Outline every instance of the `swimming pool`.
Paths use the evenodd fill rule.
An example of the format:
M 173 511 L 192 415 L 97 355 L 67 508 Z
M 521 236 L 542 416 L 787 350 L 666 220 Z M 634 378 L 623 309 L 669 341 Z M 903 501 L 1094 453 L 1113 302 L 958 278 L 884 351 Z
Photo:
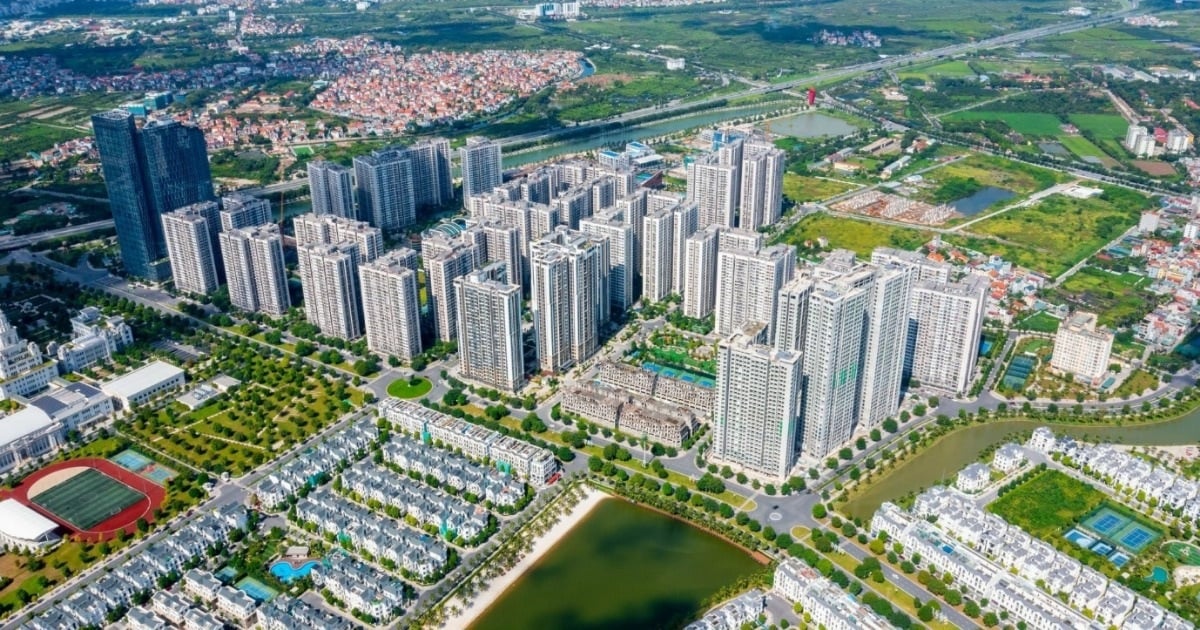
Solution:
M 286 561 L 278 561 L 273 564 L 270 569 L 271 573 L 285 583 L 289 583 L 298 578 L 306 577 L 319 562 L 315 560 L 310 560 L 297 567 Z
M 1166 568 L 1159 566 L 1154 566 L 1150 579 L 1155 582 L 1161 584 L 1165 584 L 1169 578 L 1169 574 Z

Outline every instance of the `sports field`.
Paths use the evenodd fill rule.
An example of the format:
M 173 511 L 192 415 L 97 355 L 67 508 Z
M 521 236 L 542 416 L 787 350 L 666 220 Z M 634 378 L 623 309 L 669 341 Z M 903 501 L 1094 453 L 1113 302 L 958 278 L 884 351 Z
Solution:
M 89 468 L 28 499 L 79 531 L 89 531 L 94 527 L 144 499 L 145 495 L 95 469 Z
M 1177 560 L 1186 565 L 1193 566 L 1200 566 L 1200 549 L 1193 545 L 1179 541 L 1171 541 L 1164 544 L 1164 550 Z
M 1082 521 L 1083 526 L 1108 540 L 1136 554 L 1142 551 L 1162 535 L 1151 526 L 1129 515 L 1123 514 L 1106 505 L 1102 506 Z

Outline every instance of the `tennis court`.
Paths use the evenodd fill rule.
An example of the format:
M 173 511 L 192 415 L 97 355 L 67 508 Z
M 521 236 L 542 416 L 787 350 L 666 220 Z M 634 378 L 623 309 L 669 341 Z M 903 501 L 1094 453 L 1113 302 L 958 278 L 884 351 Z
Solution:
M 1135 553 L 1140 552 L 1160 537 L 1159 533 L 1138 522 L 1134 521 L 1118 532 L 1113 538 L 1118 543 L 1123 547 Z
M 1093 531 L 1106 537 L 1117 538 L 1111 535 L 1126 527 L 1133 520 L 1120 514 L 1108 507 L 1102 507 L 1082 522 L 1084 526 Z
M 260 602 L 265 602 L 271 600 L 279 593 L 255 578 L 247 577 L 238 582 L 236 587 L 244 592 L 252 598 Z
M 138 472 L 152 464 L 152 460 L 133 450 L 127 449 L 110 458 L 113 462 L 128 470 L 134 472 Z
M 79 531 L 88 531 L 145 498 L 143 494 L 93 468 L 88 469 L 28 499 Z

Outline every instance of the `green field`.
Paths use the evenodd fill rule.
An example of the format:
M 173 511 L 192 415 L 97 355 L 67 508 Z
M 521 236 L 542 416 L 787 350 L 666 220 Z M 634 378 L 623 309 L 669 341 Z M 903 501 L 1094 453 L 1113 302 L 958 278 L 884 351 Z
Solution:
M 1056 136 L 1061 133 L 1061 122 L 1057 116 L 1045 113 L 1025 112 L 986 111 L 969 110 L 948 115 L 944 119 L 951 122 L 976 121 L 1000 121 L 1005 123 L 1016 132 L 1026 135 L 1043 137 Z
M 830 248 L 849 249 L 864 257 L 877 247 L 892 247 L 908 250 L 916 249 L 930 240 L 931 233 L 909 228 L 895 226 L 848 218 L 836 217 L 823 213 L 818 213 L 801 218 L 789 229 L 772 240 L 795 245 L 802 252 L 816 250 L 816 240 L 821 237 L 828 239 Z
M 1065 302 L 1073 308 L 1098 313 L 1100 325 L 1122 327 L 1134 324 L 1157 305 L 1157 297 L 1141 288 L 1151 283 L 1148 278 L 1133 274 L 1111 273 L 1102 269 L 1088 266 L 1083 268 L 1068 278 L 1058 287 L 1048 292 L 1047 297 L 1053 301 Z
M 1170 541 L 1163 544 L 1164 550 L 1170 555 L 1183 564 L 1191 566 L 1200 566 L 1200 549 L 1191 544 L 1178 541 Z
M 1160 382 L 1157 376 L 1143 370 L 1136 370 L 1113 392 L 1113 396 L 1117 398 L 1123 398 L 1137 396 L 1148 390 L 1158 387 Z
M 853 184 L 821 177 L 804 176 L 786 172 L 784 176 L 783 193 L 784 197 L 795 203 L 801 203 L 813 201 L 820 201 L 853 190 L 859 186 Z
M 1082 136 L 1065 135 L 1059 137 L 1058 140 L 1063 146 L 1080 158 L 1089 157 L 1093 157 L 1098 158 L 1102 161 L 1113 161 L 1103 150 Z
M 1071 114 L 1067 119 L 1082 131 L 1089 132 L 1102 139 L 1123 139 L 1129 124 L 1121 115 L 1107 114 Z
M 1057 470 L 1047 470 L 1004 494 L 987 506 L 988 510 L 1036 537 L 1046 540 L 1056 540 L 1070 527 L 1076 524 L 1104 501 L 1106 494 Z
M 929 79 L 939 77 L 961 78 L 977 76 L 975 72 L 970 67 L 966 61 L 955 60 L 924 67 L 913 67 L 907 68 L 897 74 L 900 79 L 915 78 Z
M 408 399 L 418 398 L 429 392 L 432 388 L 432 384 L 427 378 L 419 377 L 414 377 L 414 379 L 397 379 L 390 383 L 387 389 L 389 395 L 397 398 Z
M 1054 195 L 1032 205 L 1015 209 L 970 225 L 971 232 L 982 237 L 955 235 L 950 240 L 982 252 L 999 255 L 1013 263 L 1055 277 L 1093 254 L 1136 222 L 1141 211 L 1148 207 L 1149 199 L 1138 193 L 1114 187 L 1106 187 L 1103 195 L 1088 199 L 1077 199 L 1061 195 Z
M 83 472 L 31 498 L 31 502 L 43 508 L 80 531 L 87 531 L 145 498 L 143 494 L 95 469 L 89 468 Z
M 973 180 L 983 186 L 993 186 L 1011 191 L 1020 196 L 1027 195 L 1052 186 L 1068 178 L 1054 171 L 993 156 L 974 155 L 967 158 L 953 162 L 924 174 L 925 180 L 934 185 L 935 189 L 945 182 L 953 180 Z
M 1015 323 L 1015 328 L 1022 330 L 1027 330 L 1035 332 L 1056 333 L 1062 321 L 1043 311 L 1041 311 L 1027 317 Z

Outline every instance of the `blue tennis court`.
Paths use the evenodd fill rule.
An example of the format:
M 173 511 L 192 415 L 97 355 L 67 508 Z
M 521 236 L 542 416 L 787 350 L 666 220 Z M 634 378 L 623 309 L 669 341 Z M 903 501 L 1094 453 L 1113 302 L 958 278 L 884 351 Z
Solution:
M 259 581 L 253 578 L 247 577 L 237 583 L 236 587 L 244 592 L 252 598 L 260 602 L 266 602 L 278 595 L 278 592 Z
M 1102 507 L 1083 521 L 1083 525 L 1089 529 L 1104 536 L 1108 536 L 1120 530 L 1132 522 L 1130 518 L 1122 515 L 1107 507 Z
M 125 450 L 110 458 L 112 461 L 122 467 L 133 472 L 138 472 L 150 465 L 153 461 L 141 454 L 133 450 Z
M 1132 522 L 1121 530 L 1114 538 L 1119 545 L 1137 554 L 1159 538 L 1159 533 L 1138 522 Z

